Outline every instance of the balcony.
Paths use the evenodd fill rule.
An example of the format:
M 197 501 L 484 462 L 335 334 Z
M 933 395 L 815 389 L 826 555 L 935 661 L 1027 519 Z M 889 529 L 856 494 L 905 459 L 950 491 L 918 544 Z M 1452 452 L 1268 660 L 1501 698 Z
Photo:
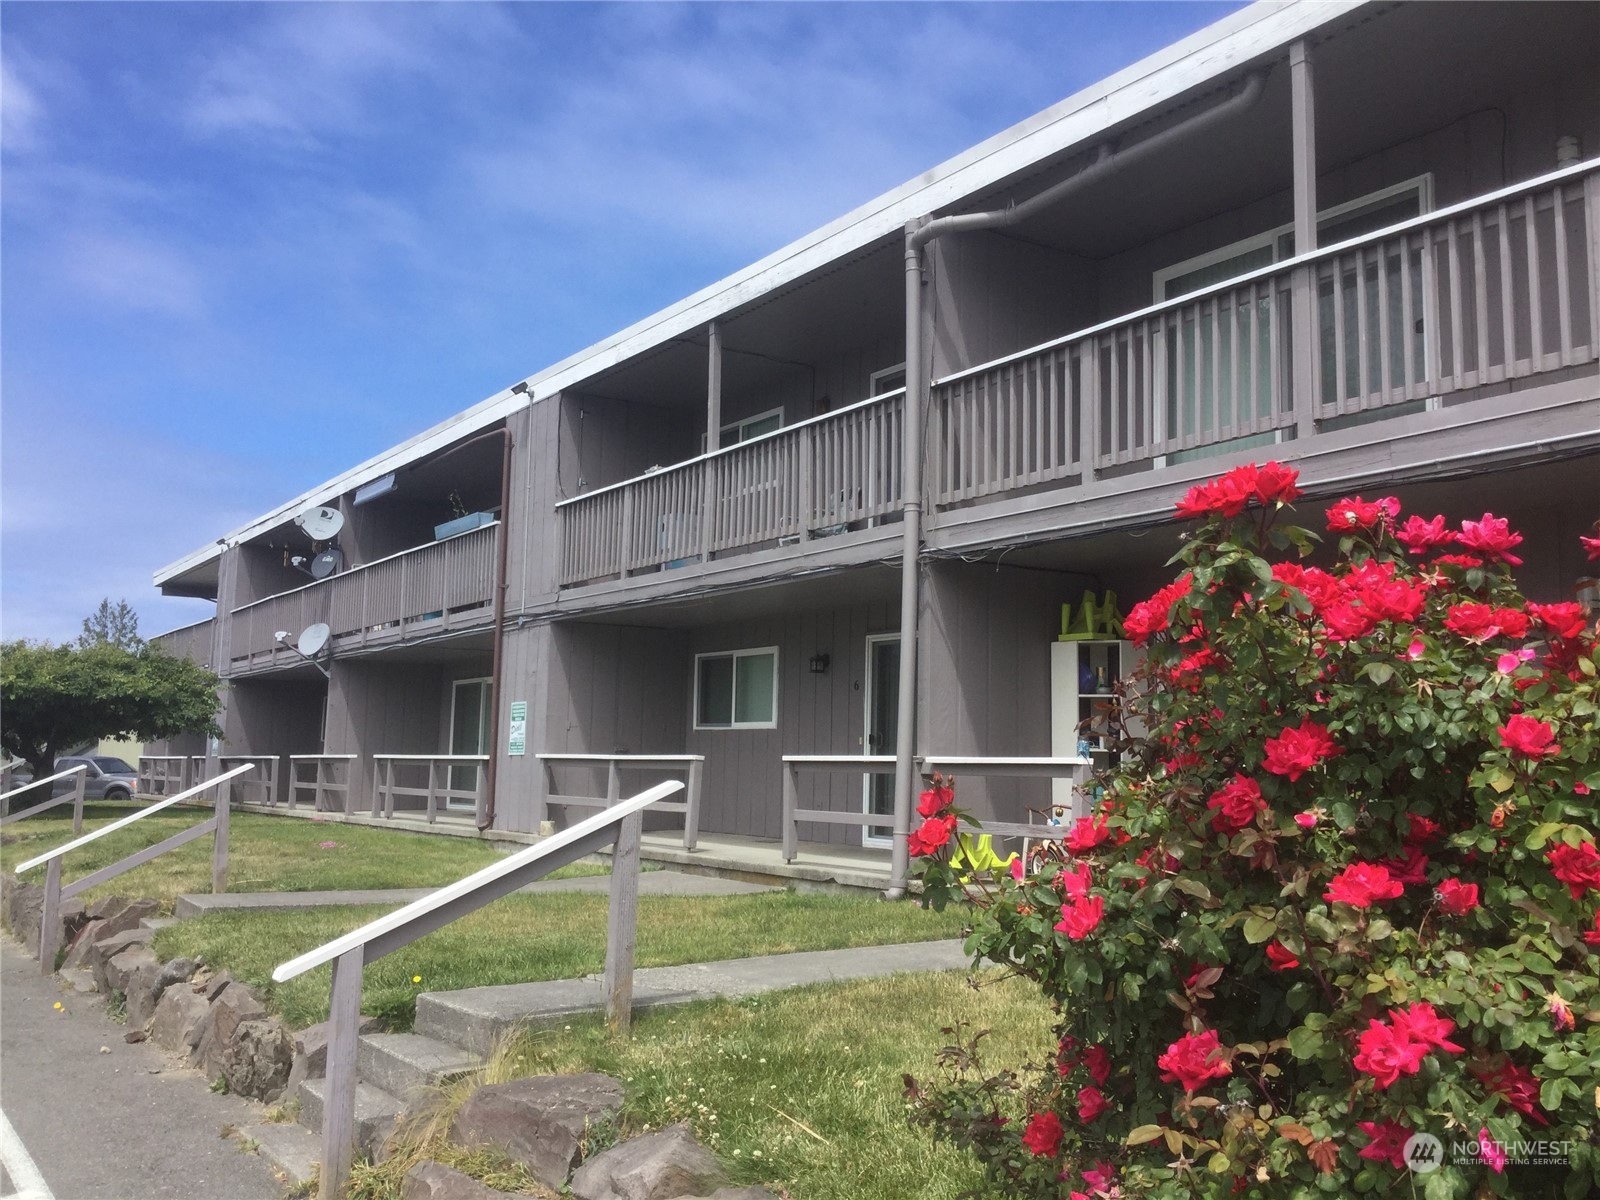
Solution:
M 491 622 L 498 522 L 431 544 L 414 548 L 236 609 L 231 612 L 229 660 L 232 671 L 300 662 L 299 657 L 275 641 L 275 632 L 288 631 L 293 637 L 313 623 L 329 624 L 334 651 L 412 641 Z
M 1262 269 L 934 382 L 930 390 L 925 467 L 931 527 L 946 513 L 999 499 L 1081 488 L 1210 456 L 1286 442 L 1271 455 L 1292 459 L 1305 452 L 1291 443 L 1397 416 L 1448 409 L 1457 403 L 1593 371 L 1600 339 L 1595 273 L 1600 256 L 1600 169 L 1591 161 Z M 559 504 L 563 540 L 560 583 L 567 587 L 728 556 L 840 531 L 898 513 L 904 397 L 896 393 Z
M 900 390 L 557 504 L 562 533 L 561 586 L 686 565 L 706 558 L 842 533 L 897 513 L 901 492 L 904 395 Z
M 207 620 L 183 627 L 152 637 L 150 641 L 172 657 L 187 659 L 201 666 L 210 667 L 213 650 L 214 620 Z

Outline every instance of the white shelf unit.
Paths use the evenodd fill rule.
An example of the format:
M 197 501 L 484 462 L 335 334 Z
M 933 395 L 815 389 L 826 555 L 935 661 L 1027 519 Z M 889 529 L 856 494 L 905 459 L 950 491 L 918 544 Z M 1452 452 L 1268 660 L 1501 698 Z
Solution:
M 1080 739 L 1088 742 L 1089 755 L 1097 770 L 1111 764 L 1114 752 L 1108 747 L 1107 706 L 1117 682 L 1133 670 L 1141 654 L 1130 642 L 1114 640 L 1079 640 L 1051 642 L 1051 754 L 1058 757 L 1078 754 Z M 1059 780 L 1053 783 L 1053 805 L 1064 820 L 1086 815 L 1081 798 L 1074 803 L 1071 781 Z

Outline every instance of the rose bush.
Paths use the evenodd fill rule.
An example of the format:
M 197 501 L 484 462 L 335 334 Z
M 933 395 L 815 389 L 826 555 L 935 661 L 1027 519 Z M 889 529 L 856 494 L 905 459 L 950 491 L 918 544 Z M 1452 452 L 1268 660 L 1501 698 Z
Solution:
M 973 884 L 955 878 L 936 835 L 918 839 L 927 898 L 975 903 L 969 951 L 1037 982 L 1057 1012 L 1056 1043 L 1042 1063 L 992 1070 L 981 1061 L 982 1035 L 958 1028 L 933 1080 L 906 1080 L 914 1119 L 979 1157 L 995 1194 L 1034 1198 L 1348 1195 L 1403 1188 L 1424 1197 L 1600 1195 L 1600 859 L 1595 791 L 1600 788 L 1600 646 L 1579 605 L 1526 603 L 1511 574 L 1521 536 L 1492 514 L 1450 526 L 1443 517 L 1403 519 L 1396 499 L 1345 498 L 1325 511 L 1337 556 L 1306 566 L 1319 538 L 1280 521 L 1297 488 L 1290 469 L 1245 466 L 1188 493 L 1179 512 L 1205 520 L 1174 559 L 1182 576 L 1128 614 L 1126 631 L 1148 654 L 1121 702 L 1129 726 L 1147 730 L 1094 785 L 1097 809 L 1026 863 Z M 1414 1132 L 1443 1141 L 1445 1165 L 1413 1176 L 1404 1148 Z M 955 794 L 944 780 L 923 816 L 955 827 Z M 1536 1163 L 1518 1146 L 1537 1139 L 1557 1162 Z

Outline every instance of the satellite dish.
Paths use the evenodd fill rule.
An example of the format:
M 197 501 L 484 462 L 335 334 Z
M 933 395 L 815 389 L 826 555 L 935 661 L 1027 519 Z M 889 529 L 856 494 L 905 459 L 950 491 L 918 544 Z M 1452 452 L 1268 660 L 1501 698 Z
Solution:
M 341 551 L 336 547 L 331 547 L 314 556 L 310 564 L 310 572 L 314 579 L 324 579 L 340 570 L 344 564 L 344 557 Z
M 325 623 L 317 623 L 307 627 L 301 634 L 297 642 L 297 648 L 300 654 L 308 658 L 314 658 L 327 644 L 331 634 L 330 626 Z
M 314 542 L 330 542 L 340 531 L 344 523 L 344 517 L 338 509 L 324 506 L 314 506 L 303 511 L 294 520 Z

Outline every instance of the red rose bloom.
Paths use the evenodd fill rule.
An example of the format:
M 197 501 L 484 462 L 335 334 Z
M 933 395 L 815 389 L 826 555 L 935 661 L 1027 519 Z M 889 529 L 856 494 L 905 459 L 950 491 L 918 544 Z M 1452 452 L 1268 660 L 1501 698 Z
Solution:
M 1526 612 L 1557 637 L 1568 638 L 1576 637 L 1587 628 L 1586 612 L 1582 605 L 1574 602 L 1551 604 L 1530 603 L 1526 605 Z
M 1256 473 L 1256 495 L 1263 504 L 1279 502 L 1291 502 L 1301 494 L 1297 485 L 1298 470 L 1275 461 L 1260 465 Z
M 1519 639 L 1526 636 L 1529 626 L 1528 614 L 1515 609 L 1495 608 L 1485 604 L 1468 602 L 1452 606 L 1448 611 L 1444 623 L 1450 630 L 1469 641 L 1482 643 L 1496 636 L 1506 636 Z
M 1381 1122 L 1358 1122 L 1356 1126 L 1372 1140 L 1358 1152 L 1358 1156 L 1370 1160 L 1387 1163 L 1397 1170 L 1405 1169 L 1404 1145 L 1413 1135 L 1414 1131 L 1396 1122 L 1386 1121 Z
M 1221 1046 L 1218 1031 L 1208 1030 L 1200 1034 L 1189 1033 L 1170 1045 L 1165 1053 L 1158 1057 L 1162 1081 L 1179 1083 L 1191 1094 L 1215 1080 L 1232 1074 L 1228 1051 Z
M 1521 559 L 1507 552 L 1523 541 L 1522 536 L 1509 530 L 1508 520 L 1485 513 L 1480 521 L 1463 520 L 1457 539 L 1461 545 L 1491 561 L 1500 560 L 1514 566 L 1522 565 Z
M 1392 880 L 1387 867 L 1358 861 L 1350 865 L 1332 879 L 1323 898 L 1330 901 L 1345 903 L 1358 908 L 1369 908 L 1375 901 L 1396 898 L 1403 893 L 1404 887 L 1400 882 Z
M 1400 509 L 1398 499 L 1389 497 L 1368 503 L 1358 496 L 1343 499 L 1326 511 L 1329 531 L 1340 533 L 1373 528 L 1386 518 L 1391 519 L 1398 516 Z
M 1086 1086 L 1078 1092 L 1077 1097 L 1079 1121 L 1086 1124 L 1093 1121 L 1110 1109 L 1111 1106 L 1099 1089 L 1093 1086 Z
M 1053 1112 L 1033 1113 L 1021 1141 L 1037 1157 L 1053 1157 L 1058 1153 L 1063 1132 L 1059 1117 Z
M 1106 1084 L 1111 1074 L 1112 1066 L 1109 1054 L 1103 1045 L 1096 1045 L 1089 1048 L 1084 1055 L 1083 1064 L 1096 1084 L 1102 1086 Z
M 1215 813 L 1212 819 L 1212 828 L 1220 832 L 1235 832 L 1244 828 L 1254 821 L 1257 815 L 1268 807 L 1262 797 L 1259 785 L 1251 778 L 1236 774 L 1230 782 L 1210 797 L 1207 807 Z
M 1383 860 L 1381 864 L 1388 870 L 1392 879 L 1403 885 L 1419 884 L 1426 882 L 1426 871 L 1430 860 L 1424 851 L 1418 846 L 1408 845 L 1403 857 Z
M 908 852 L 915 857 L 929 856 L 948 843 L 957 826 L 957 817 L 950 815 L 930 817 L 917 829 L 908 836 Z
M 1593 842 L 1586 841 L 1575 847 L 1562 843 L 1547 852 L 1547 859 L 1556 878 L 1568 886 L 1572 899 L 1581 899 L 1586 890 L 1600 890 L 1600 857 Z
M 936 787 L 925 790 L 919 794 L 918 813 L 925 818 L 932 817 L 954 804 L 954 789 L 947 787 Z
M 1390 1015 L 1396 1029 L 1403 1031 L 1413 1040 L 1426 1045 L 1430 1048 L 1457 1054 L 1465 1052 L 1462 1047 L 1446 1039 L 1457 1028 L 1453 1021 L 1438 1014 L 1430 1002 L 1415 1002 L 1404 1009 L 1393 1011 Z
M 1353 1058 L 1353 1065 L 1359 1070 L 1373 1077 L 1378 1088 L 1384 1089 L 1395 1083 L 1403 1075 L 1415 1075 L 1430 1050 L 1426 1044 L 1414 1041 L 1404 1032 L 1385 1022 L 1373 1019 L 1359 1038 L 1359 1053 Z
M 1437 838 L 1442 831 L 1442 827 L 1436 822 L 1425 816 L 1407 813 L 1403 818 L 1406 824 L 1406 829 L 1402 839 L 1406 845 L 1423 845 Z
M 1286 776 L 1291 782 L 1296 781 L 1308 770 L 1324 759 L 1335 756 L 1341 752 L 1333 741 L 1326 728 L 1314 722 L 1308 717 L 1303 717 L 1298 727 L 1284 729 L 1277 737 L 1267 739 L 1265 746 L 1264 768 L 1271 773 Z
M 1439 546 L 1449 544 L 1457 540 L 1456 532 L 1445 527 L 1445 517 L 1440 514 L 1427 522 L 1414 513 L 1403 526 L 1395 531 L 1396 538 L 1404 544 L 1412 554 L 1421 554 Z
M 1057 879 L 1058 885 L 1064 897 L 1081 897 L 1086 896 L 1091 883 L 1091 869 L 1086 863 L 1062 870 Z
M 1276 970 L 1290 970 L 1301 966 L 1300 960 L 1285 946 L 1277 939 L 1267 945 L 1266 956 L 1272 968 Z
M 1498 1098 L 1509 1107 L 1522 1113 L 1543 1126 L 1549 1122 L 1537 1106 L 1541 1083 L 1531 1072 L 1507 1060 L 1491 1070 L 1476 1071 L 1487 1093 Z
M 1137 645 L 1144 645 L 1151 636 L 1169 629 L 1171 622 L 1171 609 L 1176 602 L 1189 594 L 1192 583 L 1192 575 L 1186 574 L 1172 584 L 1157 591 L 1150 599 L 1136 604 L 1123 621 L 1124 633 Z
M 1104 901 L 1102 896 L 1088 897 L 1075 897 L 1061 906 L 1062 919 L 1054 927 L 1056 931 L 1065 933 L 1071 940 L 1081 940 L 1098 927 L 1103 917 Z
M 1554 743 L 1554 730 L 1550 725 L 1535 718 L 1520 714 L 1509 716 L 1506 725 L 1497 727 L 1503 746 L 1514 754 L 1536 760 L 1554 755 L 1559 752 L 1560 746 Z
M 1593 929 L 1584 933 L 1584 942 L 1600 951 L 1600 910 L 1597 910 L 1593 923 Z
M 1579 540 L 1585 551 L 1589 561 L 1600 561 L 1600 537 L 1589 537 L 1580 535 Z
M 1102 816 L 1094 819 L 1083 817 L 1077 819 L 1072 830 L 1063 842 L 1070 853 L 1077 854 L 1085 853 L 1104 842 L 1110 834 L 1106 817 Z
M 1479 889 L 1477 884 L 1464 884 L 1454 878 L 1441 881 L 1434 890 L 1442 911 L 1451 916 L 1462 916 L 1479 905 Z

